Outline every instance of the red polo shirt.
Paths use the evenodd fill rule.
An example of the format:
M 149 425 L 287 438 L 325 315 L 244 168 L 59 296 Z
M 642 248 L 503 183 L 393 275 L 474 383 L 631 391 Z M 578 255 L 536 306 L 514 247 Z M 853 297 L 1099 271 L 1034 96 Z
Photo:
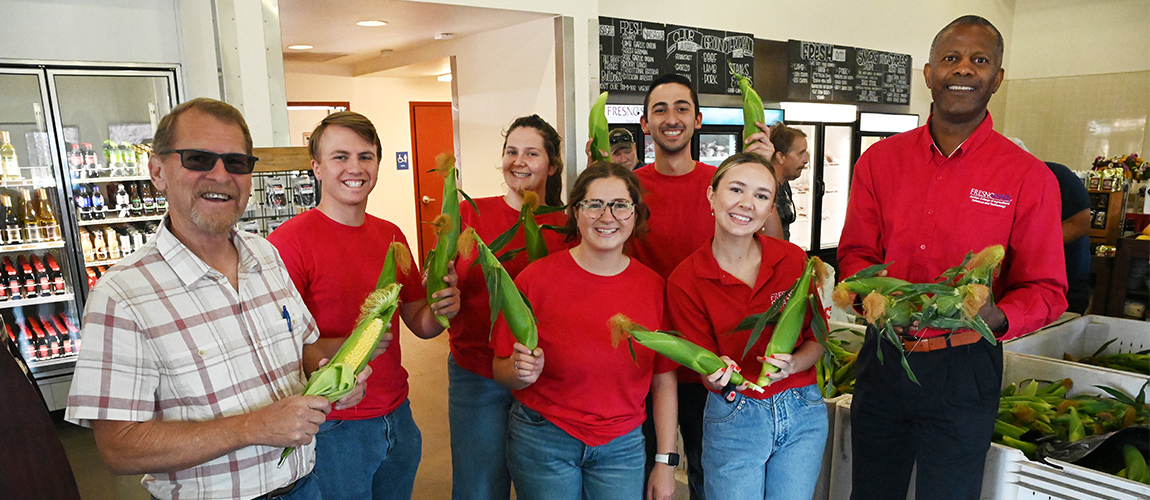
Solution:
M 608 320 L 617 313 L 623 313 L 637 323 L 651 329 L 661 328 L 664 315 L 664 280 L 634 258 L 624 271 L 614 276 L 596 276 L 578 265 L 567 250 L 539 260 L 527 266 L 516 280 L 516 285 L 529 300 L 538 322 L 539 346 L 546 355 L 543 370 L 536 383 L 512 393 L 522 404 L 536 411 L 573 437 L 590 446 L 602 445 L 636 428 L 646 419 L 645 399 L 650 389 L 653 374 L 671 371 L 677 364 L 636 343 L 634 361 L 625 342 L 613 347 Z M 496 325 L 492 341 L 496 357 L 511 357 L 515 340 L 501 316 Z
M 668 316 L 673 328 L 689 340 L 720 355 L 725 355 L 736 361 L 742 370 L 741 375 L 754 382 L 762 371 L 762 363 L 755 358 L 763 355 L 774 330 L 773 325 L 767 327 L 746 357 L 742 356 L 751 332 L 747 330 L 731 333 L 737 324 L 748 316 L 766 311 L 776 299 L 782 296 L 802 274 L 806 260 L 806 253 L 793 243 L 757 234 L 762 249 L 760 269 L 753 288 L 719 268 L 710 244 L 706 244 L 691 255 L 672 273 L 667 285 L 667 300 Z M 806 386 L 816 383 L 814 367 L 764 387 L 765 393 L 746 391 L 743 395 L 759 399 L 765 399 L 786 389 Z M 815 340 L 810 325 L 812 314 L 808 311 L 803 330 L 796 345 Z
M 459 257 L 456 268 L 461 299 L 461 306 L 458 315 L 451 320 L 450 335 L 450 348 L 454 361 L 461 367 L 487 378 L 492 378 L 492 365 L 493 353 L 490 346 L 491 320 L 486 282 L 481 267 L 472 265 L 478 255 L 473 252 L 469 258 Z M 502 196 L 474 199 L 479 213 L 467 202 L 461 203 L 460 215 L 463 228 L 474 228 L 482 240 L 488 244 L 515 224 L 520 216 L 519 211 L 507 205 Z M 515 278 L 529 263 L 526 251 L 519 253 L 515 258 L 502 264 L 511 277 Z M 548 249 L 554 252 L 567 247 L 563 236 L 556 232 L 544 229 L 542 234 Z M 544 224 L 563 226 L 566 220 L 564 211 L 535 217 L 540 226 Z M 521 229 L 503 250 L 509 250 L 524 247 L 525 243 Z
M 948 157 L 942 154 L 934 143 L 927 125 L 878 142 L 862 155 L 856 165 L 838 257 L 844 278 L 872 264 L 891 262 L 888 275 L 914 282 L 932 282 L 946 269 L 960 263 L 966 254 L 999 243 L 1007 249 L 999 277 L 993 287 L 996 303 L 1006 314 L 1010 325 L 1003 340 L 1034 331 L 1060 316 L 1066 310 L 1066 277 L 1062 246 L 1059 187 L 1051 171 L 1040 161 L 993 130 L 989 114 L 970 137 Z M 934 336 L 944 332 L 928 329 L 919 335 Z

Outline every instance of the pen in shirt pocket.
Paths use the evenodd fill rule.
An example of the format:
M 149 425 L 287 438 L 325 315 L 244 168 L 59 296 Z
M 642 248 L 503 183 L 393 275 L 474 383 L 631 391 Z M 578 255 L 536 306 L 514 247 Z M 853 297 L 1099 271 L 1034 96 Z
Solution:
M 282 308 L 282 314 L 284 319 L 286 320 L 289 333 L 294 333 L 291 317 L 285 304 Z

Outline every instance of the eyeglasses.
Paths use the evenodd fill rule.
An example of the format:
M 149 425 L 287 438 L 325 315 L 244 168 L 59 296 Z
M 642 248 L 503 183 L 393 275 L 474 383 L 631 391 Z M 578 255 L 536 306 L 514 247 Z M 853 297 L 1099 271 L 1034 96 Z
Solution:
M 617 132 L 610 135 L 609 139 L 609 143 L 612 145 L 623 143 L 633 144 L 634 140 L 629 132 L 623 131 L 625 132 Z
M 193 171 L 205 172 L 211 171 L 218 160 L 222 159 L 227 173 L 243 175 L 251 174 L 255 167 L 255 163 L 260 159 L 250 155 L 239 153 L 226 153 L 222 154 L 208 151 L 193 149 L 164 150 L 157 153 L 161 155 L 175 153 L 180 154 L 182 167 Z
M 615 200 L 611 202 L 607 202 L 597 199 L 587 199 L 577 203 L 584 215 L 593 220 L 601 218 L 608 207 L 610 208 L 612 216 L 619 221 L 623 221 L 628 219 L 635 213 L 635 205 L 632 201 L 626 200 Z

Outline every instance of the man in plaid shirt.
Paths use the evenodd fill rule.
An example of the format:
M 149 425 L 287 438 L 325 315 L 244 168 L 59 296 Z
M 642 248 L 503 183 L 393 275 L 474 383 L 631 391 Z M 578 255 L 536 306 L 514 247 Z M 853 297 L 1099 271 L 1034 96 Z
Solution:
M 243 117 L 231 105 L 203 97 L 178 105 L 157 126 L 149 168 L 153 183 L 167 196 L 169 207 L 160 231 L 148 244 L 113 267 L 91 291 L 83 318 L 84 347 L 77 362 L 66 418 L 92 428 L 100 453 L 110 470 L 119 474 L 145 474 L 142 482 L 154 498 L 170 499 L 319 499 L 318 489 L 308 476 L 314 464 L 313 438 L 331 408 L 326 398 L 301 395 L 305 379 L 301 363 L 302 354 L 318 337 L 318 330 L 274 248 L 265 240 L 232 228 L 245 208 L 251 190 L 252 140 Z M 334 407 L 351 407 L 361 399 L 368 370 L 363 371 L 354 392 Z M 281 468 L 276 466 L 282 449 L 291 446 L 299 448 Z

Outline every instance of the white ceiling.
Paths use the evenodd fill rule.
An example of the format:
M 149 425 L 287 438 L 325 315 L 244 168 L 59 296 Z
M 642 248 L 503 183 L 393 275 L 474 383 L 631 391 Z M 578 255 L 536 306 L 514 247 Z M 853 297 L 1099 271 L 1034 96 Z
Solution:
M 438 33 L 453 33 L 456 38 L 519 24 L 551 15 L 507 10 L 456 6 L 412 1 L 384 0 L 279 0 L 281 40 L 285 61 L 310 62 L 333 68 L 349 68 L 354 64 L 373 59 L 392 57 L 403 52 L 436 43 L 434 36 Z M 390 70 L 386 76 L 429 76 L 450 72 L 445 58 Z M 364 20 L 381 20 L 390 23 L 382 27 L 361 27 L 354 23 Z M 303 51 L 291 50 L 286 47 L 297 44 L 313 45 L 314 49 Z M 392 50 L 387 54 L 380 54 L 384 50 Z

